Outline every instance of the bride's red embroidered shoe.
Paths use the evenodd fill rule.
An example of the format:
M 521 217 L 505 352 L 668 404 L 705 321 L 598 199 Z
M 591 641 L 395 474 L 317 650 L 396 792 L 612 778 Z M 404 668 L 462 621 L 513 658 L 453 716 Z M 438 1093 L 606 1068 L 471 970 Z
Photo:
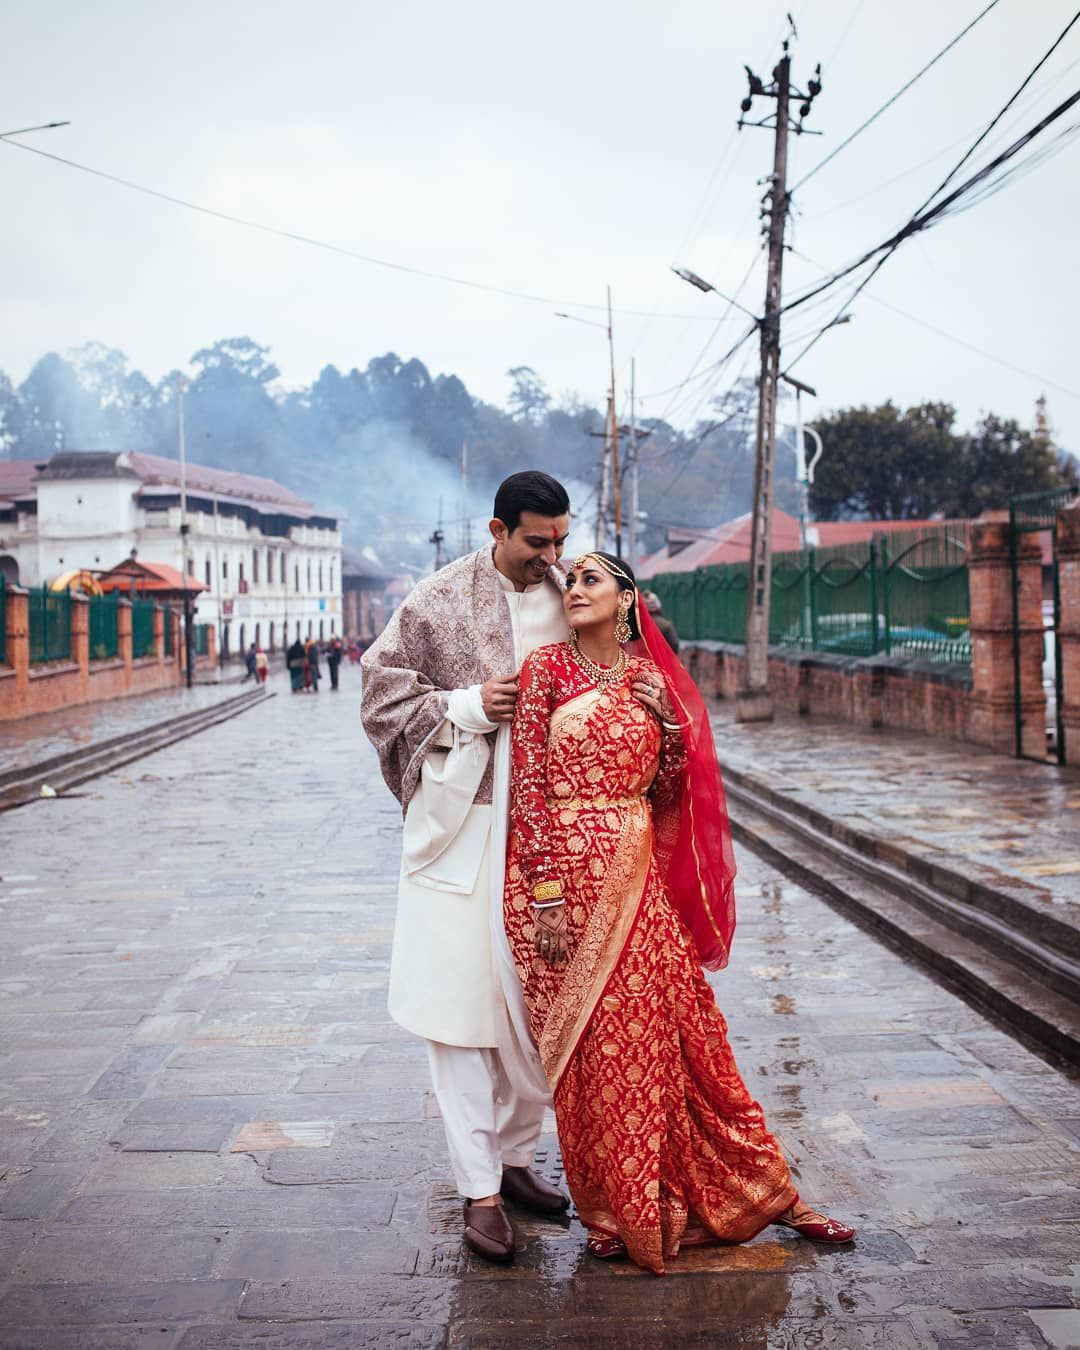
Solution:
M 591 1255 L 603 1260 L 610 1260 L 626 1255 L 626 1244 L 617 1236 L 599 1233 L 590 1233 L 587 1239 L 587 1249 Z
M 778 1225 L 790 1228 L 809 1240 L 822 1243 L 844 1243 L 853 1240 L 856 1235 L 855 1228 L 840 1221 L 825 1216 L 815 1211 L 801 1207 L 797 1201 L 773 1221 Z

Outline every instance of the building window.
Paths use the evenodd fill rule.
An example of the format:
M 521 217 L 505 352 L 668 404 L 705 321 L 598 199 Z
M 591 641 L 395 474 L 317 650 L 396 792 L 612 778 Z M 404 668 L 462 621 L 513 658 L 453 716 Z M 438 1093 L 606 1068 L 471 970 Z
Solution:
M 319 624 L 319 638 L 321 642 L 324 638 L 324 621 L 320 619 Z
M 286 570 L 287 564 L 286 555 L 283 549 L 280 556 L 280 581 L 283 586 L 286 584 L 286 578 L 287 574 Z
M 251 576 L 252 584 L 257 584 L 259 580 L 259 558 L 258 551 L 253 549 L 252 554 L 252 571 Z
M 209 590 L 212 586 L 212 562 L 211 558 L 208 554 L 205 560 L 205 584 Z
M 321 558 L 318 565 L 318 587 L 319 593 L 323 593 L 323 566 Z
M 296 594 L 300 592 L 300 570 L 299 563 L 296 563 L 294 572 L 295 590 Z M 298 635 L 299 637 L 299 630 Z
M 227 583 L 228 577 L 228 556 L 222 558 L 222 581 Z
M 310 594 L 312 590 L 312 568 L 310 557 L 307 561 L 307 590 Z
M 330 593 L 334 593 L 334 565 L 332 561 L 329 565 L 329 588 Z
M 273 653 L 275 649 L 274 643 L 275 639 L 275 625 L 273 621 L 270 621 L 269 626 L 269 634 L 268 649 L 270 653 Z
M 274 575 L 273 562 L 274 555 L 272 549 L 268 548 L 266 551 L 266 577 L 268 583 L 272 584 Z
M 330 621 L 330 628 L 331 636 L 335 635 L 335 620 L 332 618 Z
M 244 577 L 244 563 L 243 559 L 238 559 L 238 580 L 241 589 L 243 589 Z

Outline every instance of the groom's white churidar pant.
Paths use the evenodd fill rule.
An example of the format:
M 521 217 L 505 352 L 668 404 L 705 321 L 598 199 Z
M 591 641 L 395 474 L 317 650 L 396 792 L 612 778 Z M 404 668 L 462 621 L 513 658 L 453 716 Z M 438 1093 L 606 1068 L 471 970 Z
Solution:
M 452 1169 L 458 1190 L 466 1198 L 479 1198 L 499 1194 L 503 1167 L 529 1167 L 533 1162 L 544 1118 L 544 1103 L 519 1096 L 509 1079 L 497 1049 L 455 1046 L 427 1041 L 432 1082 L 443 1119 Z

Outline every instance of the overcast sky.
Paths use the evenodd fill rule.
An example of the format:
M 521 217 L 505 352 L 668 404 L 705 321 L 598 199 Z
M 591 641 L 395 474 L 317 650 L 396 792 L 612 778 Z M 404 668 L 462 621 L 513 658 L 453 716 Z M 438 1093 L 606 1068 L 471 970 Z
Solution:
M 63 117 L 74 125 L 24 138 L 27 143 L 198 203 L 399 263 L 576 304 L 603 304 L 606 283 L 614 289 L 620 383 L 635 355 L 638 393 L 651 396 L 684 379 L 711 336 L 707 367 L 744 331 L 740 315 L 715 328 L 724 305 L 671 276 L 671 263 L 686 264 L 731 292 L 758 251 L 758 182 L 771 168 L 771 134 L 734 130 L 748 63 L 766 78 L 779 52 L 788 1 L 549 0 L 542 6 L 420 0 L 242 4 L 192 0 L 181 6 L 58 0 L 48 5 L 7 5 L 0 83 L 0 131 Z M 38 356 L 95 339 L 119 348 L 154 379 L 215 338 L 246 334 L 270 346 L 287 385 L 308 381 L 329 361 L 348 369 L 390 349 L 462 377 L 475 394 L 502 404 L 510 366 L 531 364 L 553 389 L 601 398 L 607 374 L 603 331 L 554 317 L 554 304 L 520 301 L 373 266 L 195 214 L 0 144 L 1 368 L 20 381 Z M 981 205 L 904 245 L 855 305 L 853 323 L 830 331 L 796 370 L 821 395 L 812 410 L 883 401 L 951 400 L 965 426 L 988 408 L 1030 424 L 1042 391 L 1060 443 L 1080 450 L 1080 372 L 1076 368 L 1078 153 L 1077 144 Z M 1004 0 L 924 79 L 795 195 L 791 241 L 799 253 L 830 269 L 885 237 L 929 194 L 1067 23 L 1072 0 Z M 792 142 L 794 183 L 981 10 L 986 0 L 795 0 L 794 79 L 802 84 L 820 59 L 825 87 L 808 124 L 826 133 Z M 1080 85 L 1079 24 L 993 139 L 999 149 Z M 689 422 L 757 359 L 751 342 L 720 378 L 642 401 L 641 412 Z M 843 290 L 823 309 L 789 320 L 784 356 L 842 304 Z M 791 293 L 819 275 L 798 253 L 786 259 L 785 290 Z M 1021 374 L 913 323 L 885 303 L 1027 372 Z M 751 309 L 761 308 L 761 269 L 742 294 Z

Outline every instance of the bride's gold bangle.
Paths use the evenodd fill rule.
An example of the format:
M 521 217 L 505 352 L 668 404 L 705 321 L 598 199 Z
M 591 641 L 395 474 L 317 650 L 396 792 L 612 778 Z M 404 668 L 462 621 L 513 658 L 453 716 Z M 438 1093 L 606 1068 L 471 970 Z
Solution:
M 561 881 L 548 881 L 537 884 L 533 889 L 534 900 L 538 902 L 550 901 L 562 898 L 563 892 Z

